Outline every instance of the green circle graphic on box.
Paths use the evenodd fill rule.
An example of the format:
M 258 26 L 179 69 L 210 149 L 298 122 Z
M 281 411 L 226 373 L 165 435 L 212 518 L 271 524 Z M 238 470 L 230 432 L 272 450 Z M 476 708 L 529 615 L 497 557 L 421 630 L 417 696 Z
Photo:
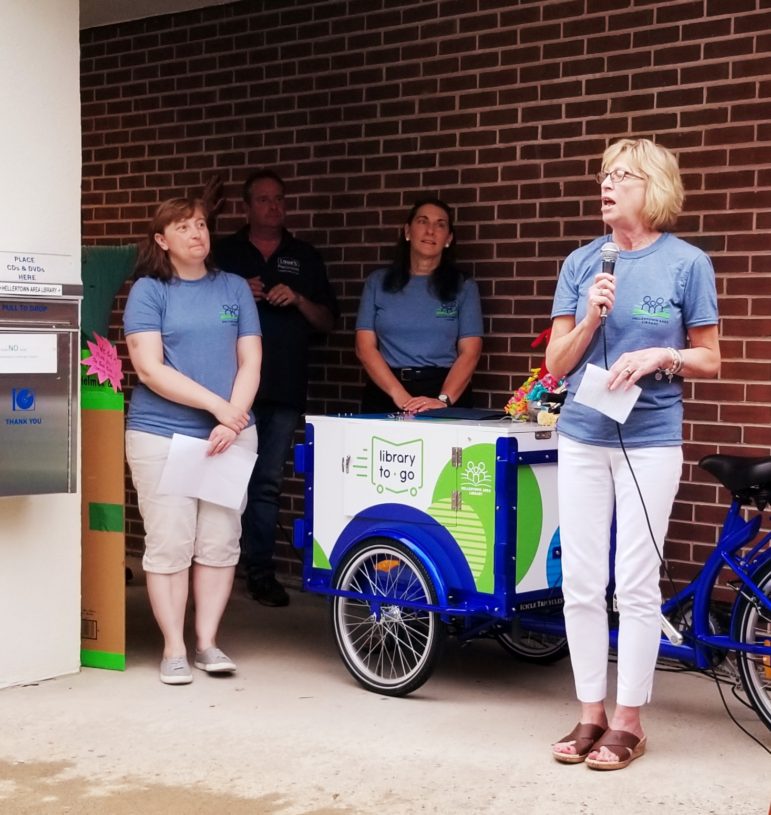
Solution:
M 517 471 L 517 496 L 516 575 L 516 583 L 520 582 L 528 572 L 535 558 L 538 549 L 543 523 L 543 504 L 540 488 L 536 477 L 531 467 L 527 465 L 520 465 Z
M 468 563 L 478 591 L 492 593 L 494 589 L 493 552 L 495 537 L 495 493 L 494 482 L 496 461 L 495 444 L 481 443 L 464 447 L 460 466 L 454 466 L 449 460 L 443 468 L 437 480 L 428 513 L 451 532 Z M 453 494 L 459 499 L 457 509 L 453 505 Z
M 467 561 L 478 591 L 493 592 L 491 548 L 486 537 L 485 530 L 480 517 L 472 507 L 464 505 L 458 510 L 453 509 L 450 497 L 433 502 L 428 509 L 429 515 L 449 530 L 457 542 Z

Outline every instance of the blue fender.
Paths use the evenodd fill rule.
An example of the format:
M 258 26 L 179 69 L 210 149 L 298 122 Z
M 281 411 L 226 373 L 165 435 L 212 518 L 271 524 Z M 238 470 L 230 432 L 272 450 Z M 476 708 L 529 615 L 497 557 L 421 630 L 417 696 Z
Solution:
M 449 605 L 449 595 L 455 591 L 476 592 L 475 583 L 466 559 L 450 532 L 425 512 L 399 504 L 380 504 L 357 513 L 341 532 L 330 555 L 330 564 L 335 572 L 351 550 L 364 541 L 374 538 L 385 538 L 405 545 L 423 565 L 431 578 L 437 594 L 437 600 L 440 605 Z

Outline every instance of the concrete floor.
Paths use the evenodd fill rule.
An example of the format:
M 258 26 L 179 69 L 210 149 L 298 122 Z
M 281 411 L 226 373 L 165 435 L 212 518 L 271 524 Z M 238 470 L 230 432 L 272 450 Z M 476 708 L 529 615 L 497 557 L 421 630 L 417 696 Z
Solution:
M 596 773 L 581 765 L 563 767 L 551 759 L 548 744 L 572 728 L 575 718 L 569 662 L 551 666 L 518 664 L 493 641 L 478 640 L 462 648 L 451 639 L 433 678 L 410 698 L 394 699 L 366 692 L 349 677 L 336 651 L 328 625 L 325 600 L 294 591 L 289 609 L 267 609 L 252 602 L 238 581 L 219 640 L 240 667 L 235 677 L 215 678 L 197 672 L 191 686 L 167 687 L 157 681 L 160 640 L 151 617 L 140 573 L 128 590 L 128 670 L 124 673 L 85 669 L 76 675 L 0 692 L 0 811 L 6 815 L 218 813 L 229 815 L 381 815 L 518 813 L 538 814 L 661 813 L 766 815 L 771 797 L 771 757 L 729 722 L 712 680 L 690 674 L 658 672 L 653 704 L 646 713 L 649 753 L 622 772 Z M 727 691 L 731 710 L 769 748 L 771 733 Z

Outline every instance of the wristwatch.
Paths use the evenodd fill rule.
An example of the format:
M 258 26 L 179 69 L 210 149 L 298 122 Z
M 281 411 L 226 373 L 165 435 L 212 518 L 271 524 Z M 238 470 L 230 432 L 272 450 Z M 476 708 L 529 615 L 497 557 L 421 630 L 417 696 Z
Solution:
M 452 406 L 452 402 L 450 398 L 447 394 L 441 393 L 440 393 L 437 398 L 441 401 L 447 406 L 450 407 Z

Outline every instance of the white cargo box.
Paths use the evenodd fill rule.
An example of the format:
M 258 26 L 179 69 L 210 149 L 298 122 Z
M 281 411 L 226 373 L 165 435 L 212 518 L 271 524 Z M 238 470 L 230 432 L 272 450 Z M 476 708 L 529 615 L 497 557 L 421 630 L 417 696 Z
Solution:
M 438 560 L 449 564 L 448 588 L 462 597 L 474 592 L 495 596 L 509 606 L 521 600 L 554 593 L 561 581 L 557 507 L 556 430 L 531 423 L 514 423 L 507 417 L 479 420 L 389 416 L 377 417 L 308 415 L 303 453 L 306 482 L 306 513 L 300 532 L 313 555 L 306 558 L 306 582 L 310 588 L 336 566 L 347 550 L 368 535 L 407 536 L 419 526 Z M 499 613 L 507 612 L 496 602 Z

